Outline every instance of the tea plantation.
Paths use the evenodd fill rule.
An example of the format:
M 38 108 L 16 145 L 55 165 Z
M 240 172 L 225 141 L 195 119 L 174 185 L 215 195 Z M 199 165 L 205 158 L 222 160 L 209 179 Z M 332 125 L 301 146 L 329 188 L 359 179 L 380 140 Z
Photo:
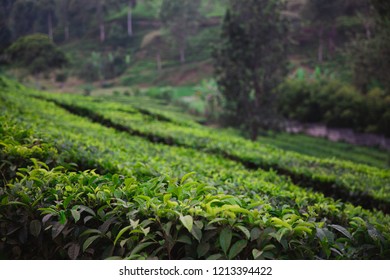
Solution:
M 390 170 L 337 159 L 320 158 L 280 149 L 261 142 L 252 142 L 234 134 L 205 127 L 174 112 L 134 105 L 105 98 L 40 92 L 27 88 L 4 78 L 0 78 L 0 259 L 9 259 L 390 259 Z

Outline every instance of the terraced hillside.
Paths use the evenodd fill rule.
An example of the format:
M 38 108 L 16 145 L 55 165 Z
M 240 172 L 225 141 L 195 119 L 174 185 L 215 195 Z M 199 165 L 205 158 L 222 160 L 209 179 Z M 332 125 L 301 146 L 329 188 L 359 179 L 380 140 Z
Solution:
M 390 171 L 342 160 L 317 158 L 250 141 L 227 132 L 206 128 L 177 113 L 125 103 L 111 102 L 103 98 L 50 94 L 29 89 L 3 78 L 0 82 L 1 133 L 0 146 L 2 184 L 0 188 L 0 258 L 12 259 L 97 259 L 116 258 L 139 259 L 153 258 L 164 259 L 390 259 Z

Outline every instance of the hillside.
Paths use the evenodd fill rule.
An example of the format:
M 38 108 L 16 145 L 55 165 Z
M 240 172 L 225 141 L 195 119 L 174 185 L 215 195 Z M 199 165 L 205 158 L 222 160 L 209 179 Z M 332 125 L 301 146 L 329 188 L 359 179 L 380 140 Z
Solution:
M 131 96 L 116 96 L 117 100 L 109 101 L 107 97 L 86 97 L 77 95 L 53 94 L 32 90 L 2 77 L 0 85 L 1 129 L 1 165 L 2 183 L 0 197 L 0 225 L 2 258 L 21 259 L 41 258 L 46 259 L 94 259 L 117 258 L 140 259 L 347 259 L 388 259 L 390 252 L 389 212 L 390 174 L 388 170 L 336 159 L 322 159 L 281 150 L 273 146 L 247 140 L 228 131 L 220 131 L 202 126 L 180 112 L 149 106 L 143 107 Z

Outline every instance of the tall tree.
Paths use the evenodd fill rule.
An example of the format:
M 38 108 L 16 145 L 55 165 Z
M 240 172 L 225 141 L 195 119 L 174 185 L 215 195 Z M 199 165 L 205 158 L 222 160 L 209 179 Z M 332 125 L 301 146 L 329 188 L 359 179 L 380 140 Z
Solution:
M 96 3 L 97 20 L 98 20 L 100 35 L 100 42 L 104 42 L 106 37 L 105 29 L 104 16 L 105 0 L 97 0 Z
M 41 0 L 37 1 L 38 6 L 38 10 L 43 21 L 47 27 L 47 33 L 51 41 L 52 40 L 53 42 L 53 23 L 56 17 L 55 10 L 56 12 L 56 4 L 55 0 Z
M 284 76 L 286 64 L 287 24 L 280 14 L 284 4 L 279 0 L 249 0 L 245 1 L 231 0 L 229 8 L 224 19 L 220 43 L 214 53 L 216 77 L 220 90 L 224 97 L 224 117 L 228 125 L 233 125 L 249 131 L 252 141 L 257 138 L 260 127 L 268 129 L 274 127 L 276 119 L 273 90 Z
M 379 85 L 385 88 L 388 94 L 390 94 L 390 81 L 389 77 L 390 69 L 390 2 L 377 0 L 372 0 L 371 3 L 373 4 L 374 10 L 373 17 L 375 24 L 373 28 L 372 36 L 364 38 L 359 38 L 352 42 L 350 46 L 351 59 L 354 76 L 354 83 L 362 92 L 366 92 L 373 86 L 377 86 Z
M 142 49 L 146 49 L 150 51 L 155 54 L 157 71 L 161 73 L 162 67 L 162 57 L 161 59 L 162 46 L 164 43 L 164 37 L 161 30 L 157 30 L 151 32 L 144 37 L 141 46 Z
M 137 0 L 128 0 L 128 10 L 127 23 L 127 27 L 128 35 L 131 36 L 133 35 L 133 26 L 132 11 L 135 6 L 136 6 L 137 2 Z
M 37 6 L 35 1 L 29 0 L 18 0 L 13 6 L 11 13 L 11 22 L 12 30 L 14 38 L 18 38 L 34 32 L 34 28 L 37 18 L 36 14 L 37 12 Z
M 318 61 L 323 63 L 324 57 L 325 39 L 328 38 L 328 50 L 331 55 L 335 47 L 334 38 L 336 34 L 336 20 L 337 16 L 341 13 L 343 9 L 342 5 L 343 5 L 342 1 L 338 0 L 308 0 L 306 8 L 304 13 L 309 20 L 311 24 L 316 31 L 318 38 Z
M 199 12 L 201 1 L 199 0 L 163 0 L 160 13 L 160 17 L 164 25 L 169 31 L 170 34 L 174 40 L 179 50 L 180 62 L 185 64 L 186 58 L 186 49 L 187 45 L 188 37 L 196 32 L 199 23 L 200 17 L 200 12 Z
M 13 0 L 4 0 L 0 2 L 0 55 L 11 43 L 12 37 L 12 33 L 9 22 L 9 16 L 12 9 L 12 7 L 15 1 Z
M 70 37 L 70 30 L 69 17 L 69 13 L 71 2 L 70 0 L 59 0 L 61 1 L 57 6 L 57 7 L 59 10 L 59 16 L 61 20 L 61 25 L 63 26 L 64 30 L 64 37 L 65 41 L 69 41 Z

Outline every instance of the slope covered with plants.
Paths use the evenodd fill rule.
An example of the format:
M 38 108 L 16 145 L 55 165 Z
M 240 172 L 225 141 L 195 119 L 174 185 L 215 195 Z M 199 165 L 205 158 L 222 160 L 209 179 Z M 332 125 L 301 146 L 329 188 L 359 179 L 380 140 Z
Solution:
M 202 127 L 190 120 L 182 120 L 174 115 L 142 110 L 128 105 L 105 102 L 95 98 L 65 95 L 54 95 L 29 89 L 5 79 L 0 81 L 1 134 L 0 147 L 2 184 L 0 190 L 0 238 L 1 258 L 16 259 L 92 259 L 118 258 L 139 259 L 152 258 L 169 259 L 388 259 L 390 255 L 390 217 L 374 208 L 388 209 L 389 171 L 338 160 L 318 160 L 295 153 L 283 152 L 273 147 L 250 142 L 242 138 Z M 323 185 L 349 192 L 350 199 L 337 200 L 323 193 Z M 362 207 L 357 194 L 368 197 L 381 203 Z M 366 185 L 359 184 L 364 178 Z

